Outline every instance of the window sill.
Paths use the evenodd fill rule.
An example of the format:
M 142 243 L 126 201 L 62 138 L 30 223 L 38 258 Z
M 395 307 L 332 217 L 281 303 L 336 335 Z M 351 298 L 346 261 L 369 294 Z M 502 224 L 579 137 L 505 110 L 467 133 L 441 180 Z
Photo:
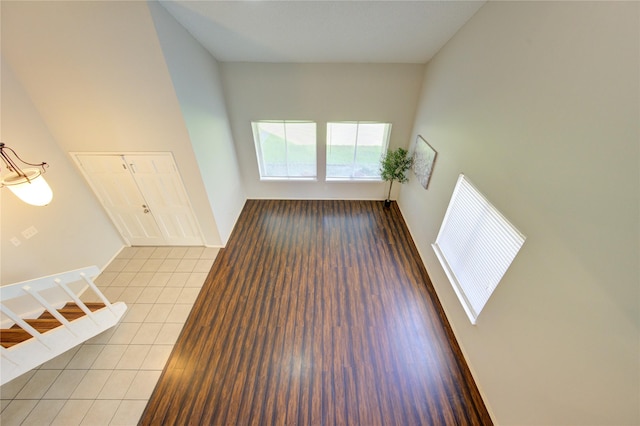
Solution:
M 378 178 L 326 178 L 326 182 L 331 183 L 380 183 L 384 182 L 382 179 Z
M 316 182 L 319 180 L 315 177 L 307 177 L 309 178 L 303 177 L 261 177 L 260 180 L 262 182 L 287 182 L 291 181 L 300 182 Z

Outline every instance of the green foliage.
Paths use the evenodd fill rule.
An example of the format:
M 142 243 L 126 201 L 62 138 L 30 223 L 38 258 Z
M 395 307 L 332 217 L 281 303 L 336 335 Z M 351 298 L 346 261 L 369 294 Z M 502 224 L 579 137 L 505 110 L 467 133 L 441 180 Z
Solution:
M 381 178 L 385 181 L 390 181 L 388 200 L 390 198 L 391 188 L 394 181 L 401 183 L 404 183 L 408 181 L 407 172 L 413 163 L 413 158 L 409 155 L 408 151 L 402 148 L 398 148 L 395 150 L 390 150 L 380 161 L 380 172 Z

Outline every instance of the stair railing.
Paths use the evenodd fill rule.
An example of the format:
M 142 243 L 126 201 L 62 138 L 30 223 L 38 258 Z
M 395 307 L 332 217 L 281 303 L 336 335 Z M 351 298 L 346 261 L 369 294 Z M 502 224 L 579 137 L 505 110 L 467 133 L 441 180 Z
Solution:
M 34 338 L 17 344 L 8 348 L 0 347 L 0 359 L 2 363 L 0 385 L 37 366 L 96 335 L 117 323 L 123 316 L 127 308 L 123 302 L 112 304 L 97 287 L 92 278 L 99 275 L 100 271 L 96 266 L 92 266 L 0 287 L 0 311 L 2 315 L 1 328 L 7 329 L 16 324 Z M 61 324 L 56 329 L 41 333 L 24 320 L 37 319 L 46 310 Z M 84 312 L 85 316 L 77 320 L 70 321 L 57 311 L 72 300 Z M 105 307 L 94 312 L 82 301 L 81 297 L 89 288 Z

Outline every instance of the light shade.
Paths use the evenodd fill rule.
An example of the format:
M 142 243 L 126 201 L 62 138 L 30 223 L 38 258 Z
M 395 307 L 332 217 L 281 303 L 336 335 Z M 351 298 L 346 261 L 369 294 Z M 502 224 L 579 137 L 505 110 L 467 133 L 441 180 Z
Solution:
M 45 206 L 51 202 L 53 195 L 52 190 L 44 178 L 40 169 L 34 168 L 23 169 L 23 171 L 26 176 L 22 176 L 15 172 L 12 172 L 2 177 L 2 184 L 7 187 L 19 198 L 26 203 L 37 206 Z

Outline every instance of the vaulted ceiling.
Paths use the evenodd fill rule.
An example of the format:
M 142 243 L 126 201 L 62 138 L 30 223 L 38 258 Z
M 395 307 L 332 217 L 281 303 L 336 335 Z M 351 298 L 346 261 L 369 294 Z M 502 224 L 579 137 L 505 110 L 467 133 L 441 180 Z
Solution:
M 218 61 L 262 62 L 346 62 L 373 63 L 426 63 L 475 13 L 486 1 L 248 1 L 198 1 L 164 0 L 160 2 Z

